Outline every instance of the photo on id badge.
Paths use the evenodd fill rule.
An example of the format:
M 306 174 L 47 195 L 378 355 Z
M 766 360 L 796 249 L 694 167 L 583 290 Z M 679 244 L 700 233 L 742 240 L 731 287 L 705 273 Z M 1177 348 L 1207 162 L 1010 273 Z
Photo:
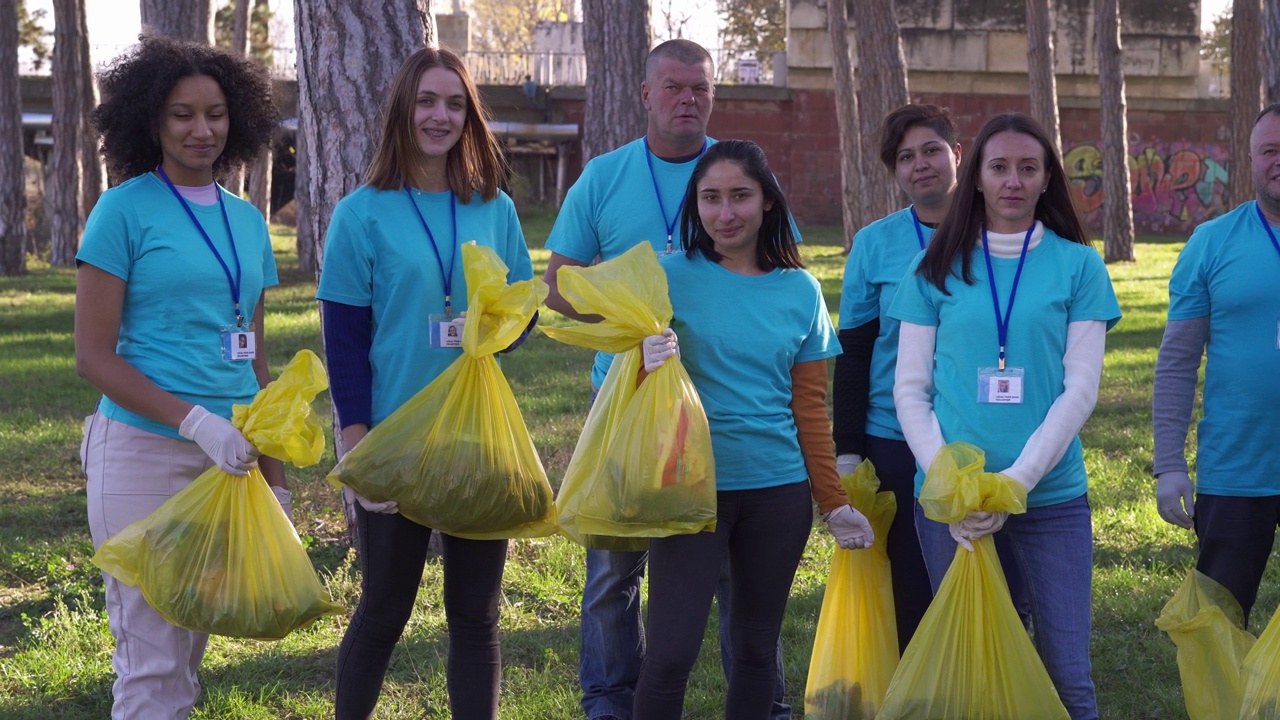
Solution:
M 461 348 L 465 317 L 443 314 L 430 314 L 429 319 L 431 348 Z
M 252 360 L 256 358 L 256 338 L 252 322 L 249 326 L 235 326 L 222 328 L 221 341 L 223 359 L 228 361 L 245 360 Z
M 985 404 L 1020 404 L 1023 400 L 1023 381 L 1024 375 L 1023 368 L 1007 368 L 1003 370 L 993 367 L 979 368 L 978 381 L 978 402 Z

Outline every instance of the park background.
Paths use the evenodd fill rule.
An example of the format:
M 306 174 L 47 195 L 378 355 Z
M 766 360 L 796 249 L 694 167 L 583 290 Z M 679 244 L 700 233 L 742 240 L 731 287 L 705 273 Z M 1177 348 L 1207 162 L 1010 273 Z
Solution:
M 1162 224 L 1138 229 L 1136 261 L 1109 266 L 1126 316 L 1110 337 L 1098 407 L 1083 433 L 1095 525 L 1094 661 L 1103 718 L 1180 718 L 1185 716 L 1173 645 L 1152 623 L 1194 560 L 1192 536 L 1159 521 L 1152 502 L 1150 396 L 1155 353 L 1163 329 L 1168 275 L 1186 234 L 1200 219 L 1221 212 L 1226 179 L 1213 171 L 1208 203 L 1196 191 L 1210 160 L 1226 163 L 1228 107 L 1218 61 L 1199 58 L 1201 3 L 1175 3 L 1176 32 L 1158 39 L 1147 81 L 1150 110 L 1135 110 L 1165 145 L 1130 144 L 1130 157 L 1157 157 L 1164 168 L 1150 185 Z M 29 254 L 26 275 L 0 278 L 0 485 L 6 501 L 0 508 L 0 718 L 103 718 L 110 704 L 110 640 L 84 517 L 84 491 L 77 453 L 83 422 L 98 394 L 75 376 L 71 336 L 75 274 L 39 252 Z M 846 230 L 839 226 L 835 131 L 828 67 L 820 65 L 823 28 L 790 26 L 797 14 L 815 24 L 814 8 L 789 0 L 787 85 L 776 85 L 777 67 L 748 81 L 722 64 L 711 131 L 717 137 L 760 136 L 792 197 L 810 203 L 801 220 L 808 266 L 820 278 L 833 320 L 839 304 Z M 502 718 L 577 718 L 578 600 L 583 579 L 581 549 L 561 538 L 513 542 L 504 583 L 503 622 L 504 673 Z M 332 667 L 346 616 L 325 619 L 277 644 L 214 638 L 202 672 L 205 693 L 194 718 L 318 718 L 332 715 Z M 590 353 L 537 336 L 503 364 L 553 483 L 562 476 L 587 409 L 586 376 Z M 444 636 L 439 562 L 430 562 L 416 612 L 395 658 L 378 718 L 445 718 Z M 980 31 L 984 55 L 951 55 L 984 65 L 967 73 L 1003 92 L 961 93 L 945 85 L 958 76 L 911 69 L 912 99 L 941 100 L 959 111 L 964 136 L 972 135 L 988 113 L 1026 108 L 1025 49 L 1017 51 L 1017 25 L 1007 18 Z M 297 529 L 334 599 L 350 609 L 358 597 L 358 574 L 337 492 L 322 480 L 332 455 L 315 468 L 291 471 Z M 312 271 L 301 270 L 296 232 L 286 224 L 271 226 L 283 285 L 268 294 L 267 332 L 274 373 L 301 347 L 322 353 Z M 799 711 L 832 542 L 817 524 L 795 584 L 783 636 L 789 698 Z M 514 156 L 523 222 L 539 274 L 546 266 L 545 239 L 555 215 L 549 163 Z M 583 88 L 547 83 L 531 99 L 506 78 L 484 90 L 514 113 L 562 112 L 542 124 L 572 124 L 581 114 Z M 693 679 L 686 716 L 718 718 L 725 685 L 716 658 L 714 617 Z M 1096 147 L 1096 102 L 1067 94 L 1062 106 L 1064 148 Z M 1280 601 L 1280 568 L 1270 569 L 1249 629 L 1259 634 Z M 1059 57 L 1060 88 L 1089 89 L 1089 73 L 1064 72 Z M 1085 208 L 1098 184 L 1086 173 L 1073 186 Z M 906 24 L 935 40 L 950 31 Z M 1179 146 L 1191 132 L 1202 133 L 1200 147 Z M 570 166 L 581 153 L 572 141 L 563 151 Z M 1087 150 L 1080 150 L 1084 171 L 1098 170 Z M 1133 193 L 1135 220 L 1142 220 L 1142 194 Z M 564 319 L 548 311 L 543 322 L 562 324 Z M 1168 178 L 1175 156 L 1183 174 Z

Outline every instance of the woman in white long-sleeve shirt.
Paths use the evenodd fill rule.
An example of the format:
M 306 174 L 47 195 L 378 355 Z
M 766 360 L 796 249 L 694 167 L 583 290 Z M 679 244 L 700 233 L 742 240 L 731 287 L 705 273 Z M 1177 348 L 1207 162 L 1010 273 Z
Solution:
M 1107 331 L 1121 315 L 1105 266 L 1090 242 L 1072 202 L 1059 155 L 1039 124 L 1023 114 L 1004 114 L 986 123 L 962 167 L 953 205 L 912 272 L 902 283 L 888 314 L 902 323 L 894 395 L 905 438 L 919 466 L 915 492 L 938 451 L 946 442 L 967 441 L 985 450 L 988 470 L 999 470 L 1029 488 L 1026 514 L 973 513 L 952 527 L 925 518 L 917 505 L 917 525 L 932 586 L 937 589 L 955 553 L 955 543 L 1003 531 L 1028 585 L 1036 645 L 1062 700 L 1074 719 L 1098 717 L 1089 657 L 1092 539 L 1086 475 L 1078 433 L 1095 405 Z

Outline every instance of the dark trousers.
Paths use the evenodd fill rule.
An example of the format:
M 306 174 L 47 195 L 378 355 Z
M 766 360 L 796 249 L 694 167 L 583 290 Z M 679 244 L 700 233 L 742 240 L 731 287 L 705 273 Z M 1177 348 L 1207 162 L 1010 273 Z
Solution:
M 1196 569 L 1225 586 L 1239 602 L 1242 608 L 1246 627 L 1273 546 L 1276 528 L 1280 521 L 1280 495 L 1257 497 L 1239 497 L 1197 494 L 1195 502 L 1195 528 L 1200 547 Z
M 633 720 L 680 720 L 689 674 L 699 654 L 716 585 L 726 556 L 730 566 L 732 664 L 724 716 L 736 720 L 768 720 L 776 685 L 776 649 L 791 585 L 813 523 L 811 495 L 807 481 L 770 488 L 719 492 L 716 531 L 652 539 L 649 552 L 649 581 L 648 645 L 635 693 Z
M 362 720 L 371 717 L 394 649 L 413 610 L 424 567 L 432 530 L 396 514 L 368 513 L 357 505 L 358 530 L 357 543 L 362 574 L 361 599 L 342 640 L 337 657 L 335 717 L 339 720 Z M 506 557 L 507 540 L 482 541 L 462 539 L 443 534 L 443 598 L 448 628 L 447 685 L 451 715 L 456 720 L 493 720 L 497 718 L 501 657 L 498 635 L 500 586 Z
M 898 507 L 885 540 L 891 570 L 895 612 L 900 653 L 904 651 L 932 600 L 933 594 L 916 530 L 913 509 L 915 504 L 914 489 L 916 462 L 906 442 L 883 438 L 868 434 L 865 439 L 866 459 L 872 462 L 880 482 L 880 491 L 892 491 Z

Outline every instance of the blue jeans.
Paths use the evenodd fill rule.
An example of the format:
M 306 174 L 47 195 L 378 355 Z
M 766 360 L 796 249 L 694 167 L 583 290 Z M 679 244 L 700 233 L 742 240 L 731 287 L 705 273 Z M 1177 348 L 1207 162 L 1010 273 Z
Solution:
M 1092 526 L 1087 494 L 1052 506 L 1030 508 L 1025 514 L 1011 515 L 998 535 L 1006 535 L 1013 560 L 1023 574 L 1030 603 L 1035 645 L 1059 696 L 1073 720 L 1097 720 L 1098 715 L 1094 685 L 1091 678 L 1090 638 L 1091 626 Z M 947 524 L 928 520 L 917 502 L 916 507 L 917 528 L 931 582 L 936 593 L 955 554 L 957 545 L 950 535 Z
M 641 615 L 640 589 L 646 567 L 647 551 L 630 552 L 599 550 L 586 550 L 586 578 L 581 609 L 580 684 L 583 692 L 581 706 L 589 719 L 612 716 L 624 720 L 630 720 L 635 688 L 645 650 L 645 639 Z M 721 572 L 716 591 L 720 633 L 721 659 L 727 676 L 732 665 L 729 627 L 730 599 L 727 561 Z M 771 720 L 791 720 L 791 707 L 784 702 L 784 673 L 780 640 L 777 650 L 778 677 Z

